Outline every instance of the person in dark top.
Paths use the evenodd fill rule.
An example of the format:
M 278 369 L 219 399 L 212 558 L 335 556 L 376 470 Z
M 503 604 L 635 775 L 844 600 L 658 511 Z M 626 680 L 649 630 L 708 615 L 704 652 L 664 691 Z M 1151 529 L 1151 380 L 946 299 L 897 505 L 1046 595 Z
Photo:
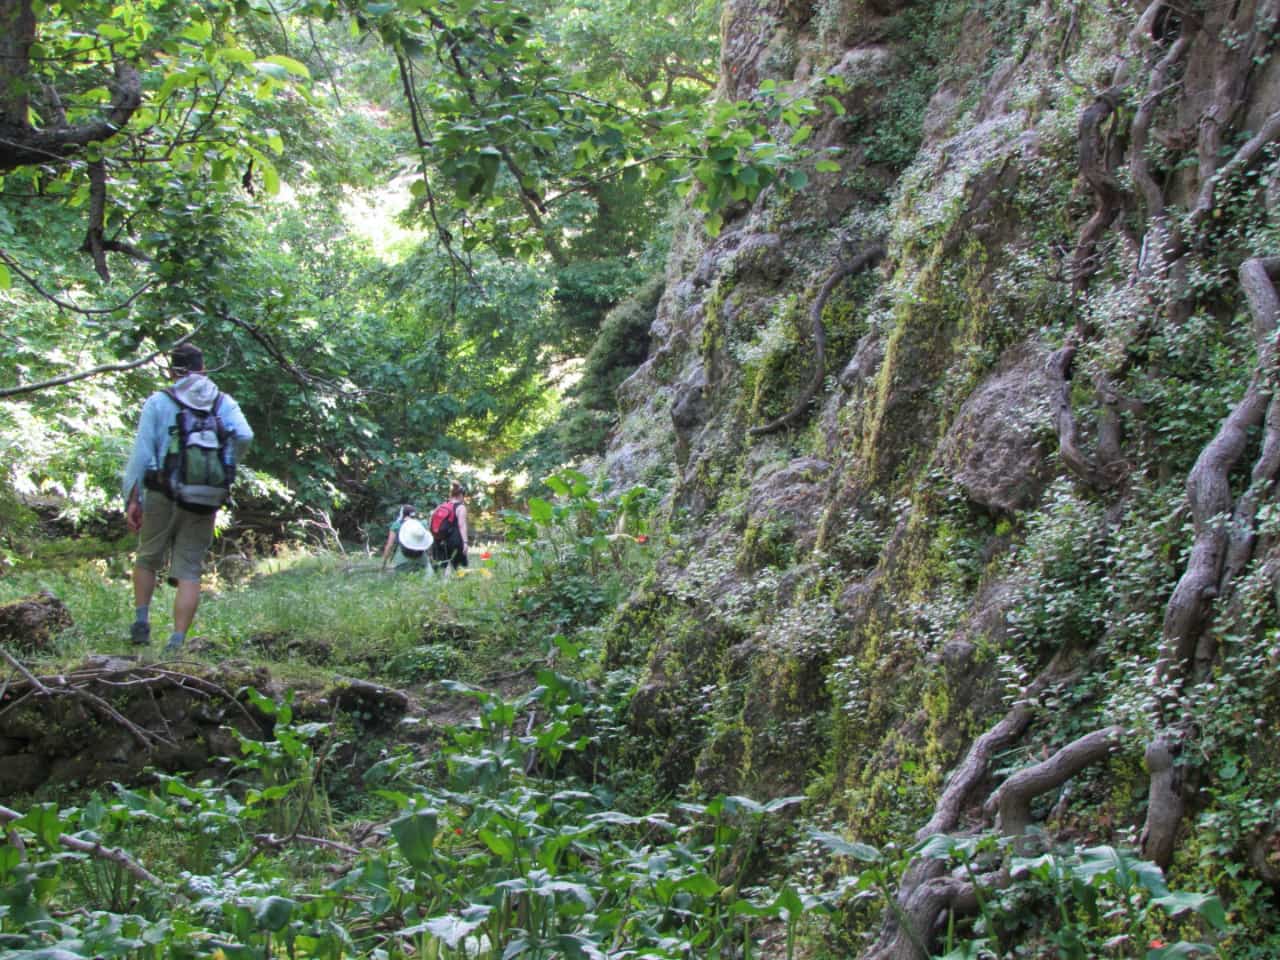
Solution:
M 432 565 L 441 572 L 450 567 L 456 569 L 468 566 L 468 539 L 467 510 L 468 492 L 462 484 L 455 482 L 451 484 L 450 499 L 436 508 L 431 517 L 430 528 L 434 539 L 431 549 Z

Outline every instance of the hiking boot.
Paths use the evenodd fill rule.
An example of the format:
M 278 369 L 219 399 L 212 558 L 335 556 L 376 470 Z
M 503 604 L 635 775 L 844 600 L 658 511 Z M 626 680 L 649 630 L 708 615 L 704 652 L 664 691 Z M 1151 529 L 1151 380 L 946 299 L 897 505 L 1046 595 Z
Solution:
M 133 645 L 150 645 L 150 626 L 149 622 L 143 622 L 135 621 L 131 626 L 130 633 L 130 638 Z
M 171 637 L 166 644 L 163 651 L 164 655 L 169 656 L 178 652 L 182 646 L 182 641 L 174 637 Z

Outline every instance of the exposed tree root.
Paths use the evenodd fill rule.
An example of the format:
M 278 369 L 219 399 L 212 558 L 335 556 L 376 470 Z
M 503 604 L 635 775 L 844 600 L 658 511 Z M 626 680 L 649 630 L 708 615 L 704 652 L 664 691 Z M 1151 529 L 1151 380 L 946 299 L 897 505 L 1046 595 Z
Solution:
M 884 257 L 886 251 L 884 245 L 877 242 L 865 248 L 853 258 L 838 264 L 824 283 L 810 310 L 814 353 L 814 373 L 809 383 L 790 411 L 766 424 L 752 428 L 749 432 L 755 437 L 775 432 L 801 419 L 807 412 L 812 401 L 818 394 L 822 386 L 826 373 L 825 361 L 826 333 L 822 318 L 822 313 L 835 287 L 843 280 L 875 265 Z
M 1122 731 L 1119 726 L 1111 726 L 1089 733 L 1062 747 L 1051 756 L 1037 764 L 1023 769 L 1009 777 L 989 798 L 983 808 L 988 815 L 995 814 L 997 826 L 1004 835 L 1017 837 L 1023 835 L 1031 822 L 1031 804 L 1034 799 L 1060 786 L 1086 768 L 1108 756 L 1120 742 Z
M 1207 662 L 1193 669 L 1192 656 L 1207 661 L 1213 652 L 1204 640 L 1213 602 L 1231 587 L 1230 578 L 1250 561 L 1257 501 L 1272 490 L 1280 463 L 1280 416 L 1273 409 L 1275 342 L 1280 306 L 1273 279 L 1280 273 L 1280 260 L 1251 259 L 1240 268 L 1241 283 L 1251 311 L 1259 361 L 1245 393 L 1198 457 L 1187 478 L 1187 500 L 1193 516 L 1193 543 L 1184 572 L 1167 602 L 1156 674 L 1165 700 L 1163 713 L 1171 714 L 1185 683 L 1207 673 Z M 1142 835 L 1143 855 L 1167 868 L 1175 851 L 1177 834 L 1185 809 L 1185 783 L 1176 761 L 1188 731 L 1182 717 L 1160 718 L 1165 723 L 1147 747 L 1146 758 L 1150 776 L 1148 811 Z M 1248 445 L 1250 431 L 1262 423 L 1266 415 L 1267 427 L 1249 487 L 1234 504 L 1228 477 Z
M 1070 344 L 1054 352 L 1045 364 L 1045 371 L 1054 389 L 1054 420 L 1059 443 L 1059 454 L 1063 462 L 1074 475 L 1092 489 L 1100 491 L 1115 485 L 1121 461 L 1116 460 L 1100 465 L 1081 447 L 1078 427 L 1071 403 L 1071 370 L 1077 347 Z M 1115 433 L 1106 433 L 1107 449 L 1114 452 L 1119 448 Z
M 1092 190 L 1095 200 L 1095 211 L 1080 232 L 1072 258 L 1071 279 L 1073 293 L 1079 294 L 1086 288 L 1098 265 L 1095 253 L 1098 242 L 1122 211 L 1126 196 L 1115 175 L 1116 162 L 1109 139 L 1102 136 L 1101 128 L 1117 109 L 1123 90 L 1113 87 L 1100 93 L 1081 116 L 1078 128 L 1081 174 Z
M 866 960 L 918 960 L 928 956 L 927 947 L 939 917 L 949 910 L 966 911 L 975 906 L 971 881 L 947 875 L 945 863 L 937 858 L 917 856 L 909 864 L 900 881 L 894 902 L 886 915 L 877 943 L 866 955 Z M 1062 674 L 1060 660 L 1056 657 L 1041 676 L 1034 681 L 1000 721 L 974 741 L 965 757 L 949 777 L 931 818 L 916 834 L 917 840 L 955 831 L 959 824 L 962 811 L 979 785 L 987 778 L 992 757 L 1008 748 L 1020 738 L 1033 719 L 1039 694 Z

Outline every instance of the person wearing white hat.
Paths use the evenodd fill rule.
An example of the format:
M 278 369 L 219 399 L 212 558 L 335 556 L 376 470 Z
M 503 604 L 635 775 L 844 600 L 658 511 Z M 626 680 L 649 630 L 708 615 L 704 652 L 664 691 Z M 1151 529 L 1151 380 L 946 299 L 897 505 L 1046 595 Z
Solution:
M 428 551 L 434 539 L 426 527 L 417 517 L 415 507 L 406 503 L 400 509 L 396 519 L 391 525 L 382 558 L 382 567 L 384 571 L 394 550 L 396 559 L 394 567 L 396 572 L 408 572 L 416 570 L 430 571 Z

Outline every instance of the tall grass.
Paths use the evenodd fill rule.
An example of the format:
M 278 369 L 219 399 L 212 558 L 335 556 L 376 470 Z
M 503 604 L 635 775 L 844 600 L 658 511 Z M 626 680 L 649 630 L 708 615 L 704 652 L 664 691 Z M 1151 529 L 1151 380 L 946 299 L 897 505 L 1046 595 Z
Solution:
M 496 550 L 492 560 L 479 561 L 462 576 L 381 572 L 377 559 L 352 559 L 331 553 L 296 548 L 256 562 L 247 576 L 233 582 L 212 571 L 205 578 L 201 603 L 183 655 L 199 659 L 240 658 L 278 662 L 323 649 L 325 662 L 349 672 L 377 675 L 380 665 L 392 663 L 408 651 L 436 640 L 443 630 L 454 637 L 466 636 L 473 651 L 505 645 L 491 643 L 510 628 L 509 608 L 521 576 L 522 562 L 515 554 Z M 67 569 L 18 572 L 0 580 L 0 604 L 46 590 L 65 604 L 74 622 L 38 660 L 61 664 L 78 661 L 90 654 L 136 654 L 127 637 L 134 610 L 131 580 L 120 558 L 89 560 Z M 158 647 L 172 629 L 173 592 L 161 578 L 151 605 L 153 647 Z

